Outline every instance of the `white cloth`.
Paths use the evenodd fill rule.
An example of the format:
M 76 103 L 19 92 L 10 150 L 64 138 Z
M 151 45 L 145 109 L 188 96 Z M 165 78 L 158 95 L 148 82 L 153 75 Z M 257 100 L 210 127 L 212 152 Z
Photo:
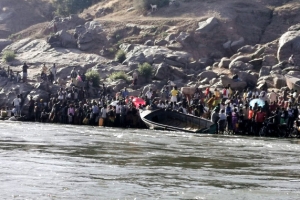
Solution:
M 294 92 L 293 94 L 293 98 L 296 98 L 297 96 L 297 92 Z
M 13 100 L 14 106 L 19 106 L 21 102 L 21 99 L 20 98 L 16 98 Z
M 277 97 L 277 96 L 275 92 L 271 92 L 269 95 L 270 103 L 276 101 Z
M 218 120 L 226 120 L 226 114 L 224 113 L 220 113 L 219 116 L 220 119 Z
M 102 118 L 106 118 L 107 114 L 107 109 L 106 108 L 102 108 L 101 111 L 102 115 L 101 116 Z
M 177 102 L 177 96 L 171 96 L 171 102 Z
M 121 112 L 121 106 L 120 105 L 116 105 L 116 114 L 120 114 Z
M 147 91 L 146 95 L 147 99 L 151 99 L 153 93 L 149 90 L 150 91 Z
M 165 108 L 165 105 L 163 103 L 157 105 L 158 108 L 163 108 L 161 109 Z

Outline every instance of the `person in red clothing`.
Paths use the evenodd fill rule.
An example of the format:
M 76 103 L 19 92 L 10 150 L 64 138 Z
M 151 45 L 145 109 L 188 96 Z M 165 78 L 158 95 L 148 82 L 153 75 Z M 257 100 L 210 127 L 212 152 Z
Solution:
M 271 105 L 269 107 L 270 112 L 274 112 L 276 110 L 277 106 L 276 102 L 271 102 Z
M 257 131 L 256 133 L 258 134 L 260 129 L 261 129 L 261 128 L 266 116 L 266 113 L 262 112 L 262 110 L 260 106 L 259 109 L 255 116 L 255 120 Z

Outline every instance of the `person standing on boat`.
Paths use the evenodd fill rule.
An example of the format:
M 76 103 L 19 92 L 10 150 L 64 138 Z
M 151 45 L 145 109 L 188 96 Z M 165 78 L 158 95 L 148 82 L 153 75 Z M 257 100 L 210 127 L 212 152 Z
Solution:
M 176 85 L 175 87 L 174 85 L 173 90 L 171 90 L 171 102 L 172 102 L 176 103 L 177 101 L 178 91 Z
M 211 116 L 211 121 L 214 123 L 216 131 L 215 132 L 217 135 L 218 133 L 218 124 L 219 118 L 220 120 L 219 114 L 217 110 L 214 110 L 213 114 Z
M 145 97 L 146 95 L 146 104 L 149 105 L 150 105 L 151 101 L 151 100 L 153 93 L 151 88 L 148 88 L 150 89 L 146 92 Z

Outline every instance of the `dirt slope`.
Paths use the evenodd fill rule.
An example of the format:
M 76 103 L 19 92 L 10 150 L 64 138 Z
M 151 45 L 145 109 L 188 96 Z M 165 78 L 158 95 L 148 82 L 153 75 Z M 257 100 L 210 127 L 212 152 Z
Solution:
M 48 21 L 52 19 L 52 15 L 53 9 L 51 6 L 50 1 L 42 0 L 0 0 L 0 38 L 6 38 L 13 34 L 25 29 L 33 25 L 43 22 Z

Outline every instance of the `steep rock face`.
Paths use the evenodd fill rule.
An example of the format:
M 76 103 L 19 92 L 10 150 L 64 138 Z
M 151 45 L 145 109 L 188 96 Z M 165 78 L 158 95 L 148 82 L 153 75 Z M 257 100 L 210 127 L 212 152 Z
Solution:
M 263 32 L 265 28 L 270 22 L 272 14 L 272 10 L 267 8 L 268 7 L 262 7 L 259 5 L 251 2 L 246 1 L 244 2 L 229 3 L 227 8 L 231 13 L 231 19 L 233 23 L 234 29 L 236 30 L 236 34 L 241 36 L 244 37 L 246 43 L 249 44 L 254 44 L 259 43 L 260 40 Z
M 14 50 L 17 54 L 17 60 L 16 60 L 10 64 L 15 65 L 19 65 L 25 61 L 29 63 L 39 64 L 46 63 L 55 63 L 59 65 L 66 65 L 70 66 L 81 65 L 85 65 L 93 63 L 95 65 L 98 63 L 104 62 L 107 60 L 99 55 L 93 54 L 86 54 L 79 50 L 75 49 L 53 48 L 44 40 L 40 39 L 32 40 L 34 39 L 23 39 L 12 44 L 6 47 L 4 50 Z
M 164 47 L 154 46 L 138 45 L 124 44 L 123 44 L 119 47 L 126 52 L 126 60 L 122 63 L 127 65 L 131 63 L 131 64 L 134 63 L 138 64 L 142 63 L 147 62 L 151 64 L 155 62 L 156 63 L 158 64 L 163 62 L 165 60 L 167 64 L 178 67 L 184 67 L 188 64 L 191 57 L 193 57 L 189 53 L 181 51 L 173 51 L 168 49 Z
M 280 3 L 284 5 L 282 5 L 274 8 L 271 18 L 270 24 L 266 27 L 264 34 L 263 34 L 260 42 L 262 43 L 266 43 L 275 40 L 281 36 L 290 26 L 294 24 L 299 23 L 300 19 L 300 4 L 295 4 L 293 1 L 289 2 L 283 2 L 283 1 Z
M 277 54 L 277 59 L 280 61 L 288 60 L 289 56 L 291 56 L 293 53 L 296 64 L 300 62 L 300 57 L 299 59 L 300 53 L 300 24 L 288 28 L 290 29 L 280 37 L 279 42 L 279 46 Z
M 30 26 L 50 20 L 52 16 L 53 8 L 49 1 L 40 1 L 37 3 L 33 1 L 17 0 L 1 0 L 0 3 L 0 38 L 7 38 L 8 36 L 23 30 Z

